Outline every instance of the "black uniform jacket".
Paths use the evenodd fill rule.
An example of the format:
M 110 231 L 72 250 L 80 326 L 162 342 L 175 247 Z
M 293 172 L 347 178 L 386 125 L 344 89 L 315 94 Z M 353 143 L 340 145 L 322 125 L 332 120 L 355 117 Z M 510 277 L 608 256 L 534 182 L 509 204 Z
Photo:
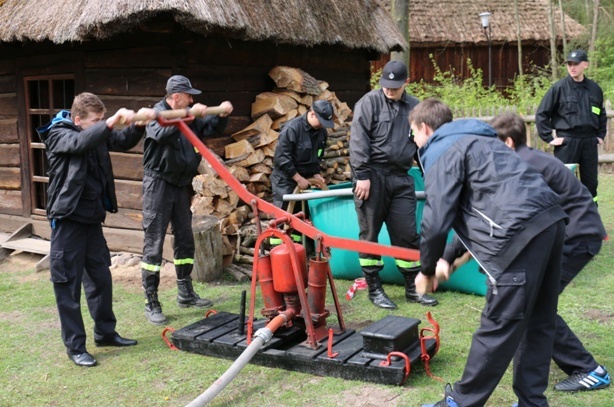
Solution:
M 365 95 L 357 102 L 351 127 L 350 148 L 350 163 L 356 179 L 361 180 L 370 179 L 370 172 L 383 168 L 391 172 L 406 173 L 411 168 L 417 147 L 410 137 L 410 128 L 408 117 L 411 110 L 419 103 L 418 99 L 404 92 L 398 103 L 392 103 L 387 99 L 382 90 L 378 89 L 370 92 Z M 399 108 L 395 112 L 395 107 Z
M 436 264 L 443 253 L 449 231 L 452 226 L 457 235 L 486 273 L 491 283 L 496 286 L 496 280 L 507 267 L 534 237 L 559 220 L 566 217 L 559 203 L 559 196 L 551 190 L 540 175 L 496 137 L 494 129 L 484 122 L 473 119 L 464 119 L 445 124 L 435 131 L 420 150 L 420 157 L 425 173 L 425 185 L 426 199 L 421 226 L 421 241 L 420 248 L 422 271 L 425 275 L 434 275 Z
M 307 121 L 307 112 L 301 116 L 291 120 L 284 125 L 280 133 L 274 156 L 274 162 L 275 168 L 281 171 L 287 178 L 291 178 L 297 173 L 304 177 L 309 177 L 320 173 L 319 156 L 326 146 L 327 132 L 326 128 L 315 129 Z
M 548 91 L 542 100 L 536 114 L 536 125 L 540 138 L 549 143 L 553 140 L 552 130 L 555 129 L 558 137 L 595 137 L 604 138 L 607 131 L 607 120 L 602 89 L 593 81 L 585 77 L 582 82 L 575 82 L 571 76 L 567 76 L 554 84 Z
M 153 177 L 162 179 L 176 186 L 185 186 L 191 184 L 193 178 L 197 173 L 197 168 L 202 158 L 186 137 L 182 135 L 178 128 L 174 126 L 163 127 L 155 121 L 148 124 L 144 146 L 144 174 Z M 222 135 L 228 121 L 228 117 L 208 116 L 202 119 L 194 119 L 188 126 L 201 140 L 209 136 Z M 162 100 L 153 107 L 156 111 L 170 110 L 171 108 L 166 101 Z
M 51 123 L 36 130 L 45 145 L 49 164 L 49 177 L 47 211 L 48 219 L 60 219 L 70 216 L 75 210 L 85 186 L 87 173 L 87 152 L 95 150 L 104 180 L 103 207 L 109 212 L 114 213 L 118 212 L 112 167 L 109 151 L 126 151 L 138 144 L 144 133 L 144 127 L 131 126 L 119 131 L 110 130 L 104 121 L 99 122 L 84 130 L 74 124 L 69 118 L 70 111 L 61 111 Z
M 565 252 L 570 253 L 579 246 L 583 246 L 593 255 L 597 254 L 601 245 L 601 241 L 607 234 L 591 194 L 575 175 L 559 160 L 550 154 L 521 145 L 516 148 L 516 153 L 533 168 L 540 172 L 550 188 L 560 196 L 562 208 L 569 217 L 569 221 L 566 227 L 565 240 Z

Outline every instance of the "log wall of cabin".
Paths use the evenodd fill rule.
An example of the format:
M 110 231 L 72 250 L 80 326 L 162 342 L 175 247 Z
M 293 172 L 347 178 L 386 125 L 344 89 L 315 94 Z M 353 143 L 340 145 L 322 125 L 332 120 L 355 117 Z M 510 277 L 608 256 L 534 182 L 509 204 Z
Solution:
M 123 35 L 107 41 L 90 41 L 76 44 L 58 45 L 48 43 L 11 46 L 0 45 L 0 215 L 18 215 L 40 221 L 44 220 L 43 216 L 30 214 L 29 191 L 28 147 L 25 142 L 24 78 L 33 75 L 58 74 L 74 74 L 76 92 L 88 91 L 97 94 L 105 104 L 110 115 L 121 107 L 137 110 L 142 107 L 151 107 L 164 97 L 167 78 L 174 74 L 183 74 L 190 78 L 194 87 L 203 90 L 203 94 L 195 97 L 195 101 L 214 106 L 225 100 L 233 102 L 234 110 L 225 133 L 222 137 L 207 139 L 206 144 L 218 155 L 223 156 L 225 145 L 234 141 L 228 136 L 251 123 L 251 104 L 259 93 L 270 90 L 276 85 L 268 76 L 269 70 L 278 64 L 299 67 L 317 79 L 328 82 L 330 91 L 335 92 L 338 98 L 353 108 L 356 101 L 369 90 L 370 68 L 367 52 L 330 46 L 308 48 L 268 43 L 247 42 L 236 39 L 205 38 L 178 29 L 173 33 L 140 32 Z M 140 230 L 142 217 L 142 163 L 143 141 L 129 152 L 111 154 L 114 170 L 119 213 L 108 215 L 105 225 L 111 228 Z
M 467 61 L 471 59 L 471 64 L 474 69 L 482 69 L 483 85 L 488 87 L 488 75 L 489 63 L 487 46 L 471 44 L 465 45 L 454 44 L 446 46 L 424 46 L 420 44 L 412 44 L 410 55 L 410 79 L 413 83 L 423 81 L 433 83 L 436 72 L 433 62 L 444 72 L 453 72 L 458 77 L 463 79 L 468 78 L 471 74 Z M 506 43 L 504 44 L 493 44 L 491 52 L 492 62 L 492 84 L 501 90 L 513 85 L 514 78 L 518 75 L 518 51 L 516 43 Z M 542 47 L 535 45 L 523 45 L 523 69 L 525 74 L 532 72 L 537 67 L 543 68 L 549 64 L 550 53 L 549 48 Z M 390 57 L 386 55 L 372 63 L 372 71 L 375 72 L 380 69 L 389 61 Z

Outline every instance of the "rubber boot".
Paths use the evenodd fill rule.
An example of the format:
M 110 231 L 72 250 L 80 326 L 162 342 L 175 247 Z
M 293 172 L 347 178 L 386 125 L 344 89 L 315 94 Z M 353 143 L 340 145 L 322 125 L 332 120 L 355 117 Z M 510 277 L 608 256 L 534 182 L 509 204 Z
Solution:
M 167 319 L 162 312 L 162 308 L 158 298 L 157 292 L 146 292 L 147 302 L 145 308 L 145 316 L 149 322 L 155 325 L 162 325 L 166 323 Z
M 393 309 L 397 309 L 397 305 L 393 302 L 392 302 L 383 289 L 382 285 L 381 280 L 378 273 L 363 273 L 366 281 L 368 285 L 368 296 L 371 302 L 375 305 L 381 308 L 395 310 Z
M 204 298 L 200 298 L 194 291 L 191 277 L 189 275 L 183 279 L 177 279 L 178 292 L 177 299 L 178 306 L 181 308 L 186 308 L 192 306 L 200 308 L 206 307 L 210 307 L 214 304 L 209 300 Z
M 416 291 L 415 283 L 415 279 L 418 274 L 420 270 L 419 267 L 414 269 L 402 271 L 405 281 L 405 297 L 408 302 L 419 303 L 425 306 L 434 306 L 438 305 L 438 301 L 433 297 L 427 294 L 423 295 L 419 295 Z

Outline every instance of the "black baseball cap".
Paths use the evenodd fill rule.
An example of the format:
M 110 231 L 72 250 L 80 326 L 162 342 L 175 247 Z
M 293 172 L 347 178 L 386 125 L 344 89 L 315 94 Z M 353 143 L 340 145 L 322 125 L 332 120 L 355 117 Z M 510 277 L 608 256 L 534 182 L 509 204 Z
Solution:
M 180 75 L 174 75 L 169 78 L 167 82 L 166 89 L 167 94 L 182 93 L 186 93 L 192 95 L 197 95 L 202 93 L 200 90 L 193 88 L 190 81 L 187 77 Z
M 326 100 L 318 100 L 313 103 L 312 108 L 316 115 L 321 125 L 326 128 L 331 128 L 334 126 L 333 119 L 333 108 L 330 102 Z
M 579 50 L 574 50 L 570 52 L 565 61 L 566 63 L 569 62 L 579 63 L 582 62 L 588 62 L 588 58 L 587 54 L 584 50 L 578 49 Z
M 380 80 L 380 85 L 385 88 L 390 88 L 394 89 L 399 88 L 403 86 L 408 76 L 407 69 L 406 65 L 400 61 L 393 60 L 389 62 L 384 66 Z

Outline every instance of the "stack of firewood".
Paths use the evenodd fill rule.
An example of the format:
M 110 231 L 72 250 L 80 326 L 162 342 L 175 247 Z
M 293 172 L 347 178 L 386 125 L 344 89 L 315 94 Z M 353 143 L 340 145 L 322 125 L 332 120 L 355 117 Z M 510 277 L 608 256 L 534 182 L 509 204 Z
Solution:
M 250 193 L 268 201 L 272 199 L 270 178 L 273 168 L 273 158 L 279 135 L 279 131 L 283 123 L 307 112 L 315 100 L 329 100 L 333 106 L 335 127 L 329 130 L 328 144 L 321 163 L 322 175 L 328 183 L 347 182 L 350 178 L 348 142 L 350 130 L 348 119 L 352 113 L 346 103 L 339 101 L 334 92 L 328 91 L 328 83 L 316 79 L 307 73 L 297 68 L 277 66 L 268 73 L 277 86 L 272 91 L 259 94 L 252 104 L 251 118 L 254 122 L 247 127 L 231 135 L 234 141 L 225 147 L 224 163 L 238 180 L 242 182 Z M 193 201 L 192 208 L 195 215 L 215 215 L 221 220 L 220 225 L 223 236 L 225 264 L 231 259 L 236 263 L 250 263 L 253 259 L 253 234 L 248 231 L 254 231 L 248 216 L 251 209 L 238 199 L 237 194 L 228 187 L 207 164 L 203 163 L 199 170 L 200 174 L 193 181 L 193 187 L 197 194 Z

